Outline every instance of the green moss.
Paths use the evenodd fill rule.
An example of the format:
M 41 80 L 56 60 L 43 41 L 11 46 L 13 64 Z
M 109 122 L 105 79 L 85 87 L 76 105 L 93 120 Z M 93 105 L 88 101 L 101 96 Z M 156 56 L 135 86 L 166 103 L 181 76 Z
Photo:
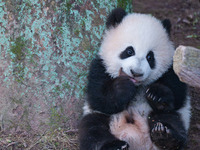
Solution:
M 13 104 L 22 104 L 23 103 L 22 99 L 17 99 L 13 97 L 10 98 L 10 99 Z
M 65 1 L 65 5 L 68 11 L 71 9 L 72 5 L 71 1 L 69 0 L 65 0 L 64 3 Z
M 77 79 L 81 78 L 79 77 L 83 77 L 87 76 L 88 72 L 86 71 L 84 71 L 82 72 L 77 75 Z
M 27 8 L 32 9 L 32 4 L 30 0 L 27 0 L 26 5 Z
M 13 74 L 15 78 L 15 81 L 19 82 L 17 83 L 22 83 L 24 80 L 25 70 L 24 72 L 25 66 L 25 65 L 24 61 L 26 57 L 26 45 L 27 41 L 24 40 L 23 37 L 18 37 L 18 39 L 17 37 L 11 46 L 10 49 L 13 65 L 14 63 L 13 68 Z
M 192 25 L 195 26 L 199 23 L 200 17 L 200 12 L 195 12 L 194 14 L 194 18 L 192 22 Z
M 56 98 L 57 97 L 62 97 L 63 99 L 64 95 L 66 95 L 66 91 L 68 93 L 74 89 L 76 87 L 72 88 L 70 84 L 71 83 L 65 82 L 63 83 L 61 83 L 53 88 L 52 91 L 52 96 Z
M 50 119 L 49 124 L 51 127 L 51 129 L 53 129 L 61 127 L 64 122 L 67 122 L 68 119 L 65 117 L 63 108 L 62 107 L 61 105 L 59 108 L 59 109 L 55 107 L 52 107 L 50 110 Z
M 79 36 L 80 32 L 80 30 L 79 29 L 75 29 L 74 32 L 75 36 Z
M 67 82 L 62 84 L 63 89 L 69 89 L 70 87 L 69 83 Z
M 60 120 L 61 122 L 61 115 L 57 112 L 56 108 L 51 108 L 50 111 L 50 120 L 49 124 L 52 128 L 52 125 L 54 127 L 58 127 L 59 125 Z
M 82 19 L 80 24 L 82 28 L 85 28 L 85 21 L 83 20 Z
M 122 8 L 128 12 L 132 12 L 132 0 L 117 0 L 117 7 L 118 7 Z
M 196 38 L 200 37 L 196 34 L 191 34 L 193 35 L 187 35 L 186 38 Z
M 73 5 L 72 7 L 73 2 L 70 0 L 64 0 L 62 4 L 60 6 L 61 10 L 66 13 L 69 14 L 70 12 L 70 10 L 72 10 Z
M 54 33 L 55 34 L 63 34 L 64 32 L 63 28 L 61 27 L 56 27 Z
M 26 43 L 22 37 L 17 37 L 19 38 L 15 38 L 17 39 L 15 40 L 13 45 L 11 45 L 10 52 L 14 54 L 15 58 L 13 61 L 19 61 L 23 60 L 25 56 L 24 49 L 26 45 Z
M 13 71 L 13 75 L 15 76 L 15 81 L 17 81 L 19 83 L 23 83 L 24 79 L 25 72 L 24 71 L 25 68 L 23 64 L 17 64 L 17 65 Z

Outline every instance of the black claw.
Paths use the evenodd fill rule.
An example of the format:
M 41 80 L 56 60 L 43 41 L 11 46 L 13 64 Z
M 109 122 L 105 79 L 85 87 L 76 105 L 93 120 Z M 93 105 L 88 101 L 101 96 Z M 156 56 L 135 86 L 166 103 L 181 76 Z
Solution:
M 147 89 L 145 93 L 146 95 L 147 100 L 151 107 L 156 111 L 170 111 L 174 109 L 174 97 L 172 91 L 167 87 L 163 85 L 159 84 L 154 84 L 152 85 Z
M 114 140 L 116 141 L 109 142 L 104 145 L 101 149 L 102 150 L 128 150 L 129 146 L 128 143 L 124 142 L 126 141 Z
M 128 150 L 128 144 L 127 144 L 123 146 L 122 146 L 120 150 Z
M 170 129 L 169 129 L 160 122 L 157 122 L 154 126 L 151 133 L 152 138 L 157 139 L 163 139 L 169 137 L 170 131 Z

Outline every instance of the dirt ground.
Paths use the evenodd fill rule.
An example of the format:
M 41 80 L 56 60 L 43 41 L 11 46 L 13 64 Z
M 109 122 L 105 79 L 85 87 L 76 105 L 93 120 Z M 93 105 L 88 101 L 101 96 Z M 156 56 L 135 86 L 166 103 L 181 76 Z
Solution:
M 166 18 L 170 19 L 172 24 L 172 28 L 171 37 L 176 47 L 179 45 L 192 46 L 198 48 L 200 48 L 200 0 L 145 0 L 133 0 L 133 6 L 134 12 L 145 13 L 151 14 L 156 17 L 160 19 L 164 19 Z M 190 88 L 190 92 L 192 97 L 191 102 L 192 100 L 192 113 L 191 128 L 190 126 L 188 145 L 186 149 L 191 150 L 200 150 L 200 89 Z

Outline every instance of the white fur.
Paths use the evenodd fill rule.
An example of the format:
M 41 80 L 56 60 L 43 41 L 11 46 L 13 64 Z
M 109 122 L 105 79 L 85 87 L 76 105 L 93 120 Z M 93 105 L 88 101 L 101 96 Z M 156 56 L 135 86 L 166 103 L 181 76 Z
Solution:
M 140 92 L 142 93 L 137 94 L 136 98 L 138 101 L 131 104 L 129 108 L 121 113 L 112 116 L 110 124 L 110 129 L 113 135 L 114 135 L 121 140 L 123 140 L 129 143 L 130 149 L 131 150 L 158 150 L 158 149 L 152 142 L 150 137 L 149 128 L 147 120 L 147 118 L 151 110 L 152 110 L 150 106 L 146 102 L 143 91 Z M 132 117 L 134 120 L 134 124 L 130 123 L 127 123 L 126 116 Z
M 99 53 L 100 56 L 104 61 L 107 71 L 111 76 L 115 78 L 119 75 L 119 71 L 121 67 L 124 69 L 125 73 L 131 76 L 130 69 L 136 70 L 141 73 L 145 73 L 143 77 L 137 80 L 144 82 L 140 84 L 148 84 L 158 79 L 166 70 L 172 64 L 172 60 L 174 52 L 174 48 L 171 41 L 169 39 L 167 34 L 160 21 L 153 17 L 149 15 L 139 14 L 133 13 L 135 14 L 130 14 L 125 17 L 119 25 L 115 28 L 110 29 L 106 31 Z M 155 57 L 156 61 L 156 68 L 152 71 L 146 59 L 146 55 L 150 50 L 154 52 Z M 120 53 L 125 50 L 128 46 L 132 46 L 135 51 L 135 56 L 133 56 L 123 60 L 119 57 Z
M 145 96 L 144 89 L 139 89 L 140 93 L 136 95 L 135 99 L 129 107 L 128 109 L 120 113 L 114 115 L 113 114 L 111 118 L 110 127 L 111 133 L 121 140 L 128 142 L 130 146 L 130 150 L 159 150 L 159 149 L 156 145 L 152 143 L 150 136 L 149 128 L 147 120 L 149 114 L 152 110 L 152 109 L 147 102 Z M 191 97 L 187 96 L 187 101 L 184 107 L 177 111 L 180 114 L 186 130 L 187 132 L 189 128 L 190 118 L 190 108 L 191 110 L 190 102 L 190 98 Z M 132 117 L 134 120 L 134 124 L 130 123 L 127 123 L 126 116 Z
M 85 102 L 83 108 L 83 116 L 84 116 L 88 114 L 92 113 L 92 111 L 90 107 L 87 102 Z
M 130 70 L 131 69 L 135 70 L 140 73 L 144 73 L 144 76 L 137 78 L 144 87 L 149 84 L 153 82 L 163 75 L 168 69 L 172 63 L 172 60 L 174 52 L 174 48 L 172 43 L 169 39 L 167 34 L 160 21 L 150 15 L 138 14 L 128 14 L 117 27 L 107 30 L 103 39 L 102 44 L 100 48 L 99 55 L 103 60 L 106 70 L 109 75 L 114 78 L 119 76 L 120 67 L 124 69 L 123 70 L 127 75 L 132 76 Z M 112 133 L 119 139 L 127 141 L 132 149 L 143 150 L 157 150 L 158 148 L 151 142 L 148 123 L 147 122 L 147 118 L 149 114 L 152 109 L 146 101 L 145 97 L 144 88 L 135 97 L 136 101 L 130 105 L 128 109 L 118 114 L 112 115 L 110 125 L 110 129 Z M 180 114 L 184 123 L 186 129 L 187 131 L 189 127 L 190 117 L 190 103 L 188 97 L 188 100 L 184 107 L 178 111 Z M 130 57 L 126 59 L 120 59 L 120 55 L 128 46 L 132 46 L 135 51 L 135 55 Z M 146 59 L 146 56 L 150 50 L 154 52 L 154 56 L 156 61 L 155 68 L 151 69 Z M 126 123 L 126 115 L 131 115 L 134 119 L 134 124 Z M 84 109 L 84 114 L 93 113 L 86 102 Z
M 182 120 L 184 124 L 184 126 L 186 130 L 187 131 L 188 131 L 190 123 L 191 113 L 191 107 L 190 100 L 190 96 L 187 96 L 186 103 L 184 107 L 179 110 L 178 111 L 181 116 Z
M 104 114 L 102 112 L 91 109 L 88 103 L 86 102 L 85 101 L 83 108 L 83 116 L 93 113 L 99 113 Z

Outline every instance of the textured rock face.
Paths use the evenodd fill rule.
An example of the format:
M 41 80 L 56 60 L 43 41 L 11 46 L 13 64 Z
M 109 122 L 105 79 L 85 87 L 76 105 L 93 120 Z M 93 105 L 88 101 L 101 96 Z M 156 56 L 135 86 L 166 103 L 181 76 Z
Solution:
M 66 126 L 71 128 L 76 126 L 77 119 L 80 115 L 83 101 L 89 63 L 96 53 L 98 49 L 105 25 L 106 15 L 122 1 L 113 1 L 89 0 L 85 1 L 81 0 L 77 1 L 73 0 L 36 0 L 32 1 L 28 0 L 19 1 L 13 0 L 4 0 L 0 2 L 0 93 L 0 124 L 2 130 L 16 131 L 25 130 L 33 130 L 35 131 L 42 130 L 47 127 L 51 127 Z
M 192 47 L 186 46 L 179 46 L 176 50 L 174 57 L 174 61 L 173 66 L 176 73 L 179 77 L 179 79 L 183 82 L 184 82 L 193 87 L 197 87 L 200 88 L 200 50 Z

